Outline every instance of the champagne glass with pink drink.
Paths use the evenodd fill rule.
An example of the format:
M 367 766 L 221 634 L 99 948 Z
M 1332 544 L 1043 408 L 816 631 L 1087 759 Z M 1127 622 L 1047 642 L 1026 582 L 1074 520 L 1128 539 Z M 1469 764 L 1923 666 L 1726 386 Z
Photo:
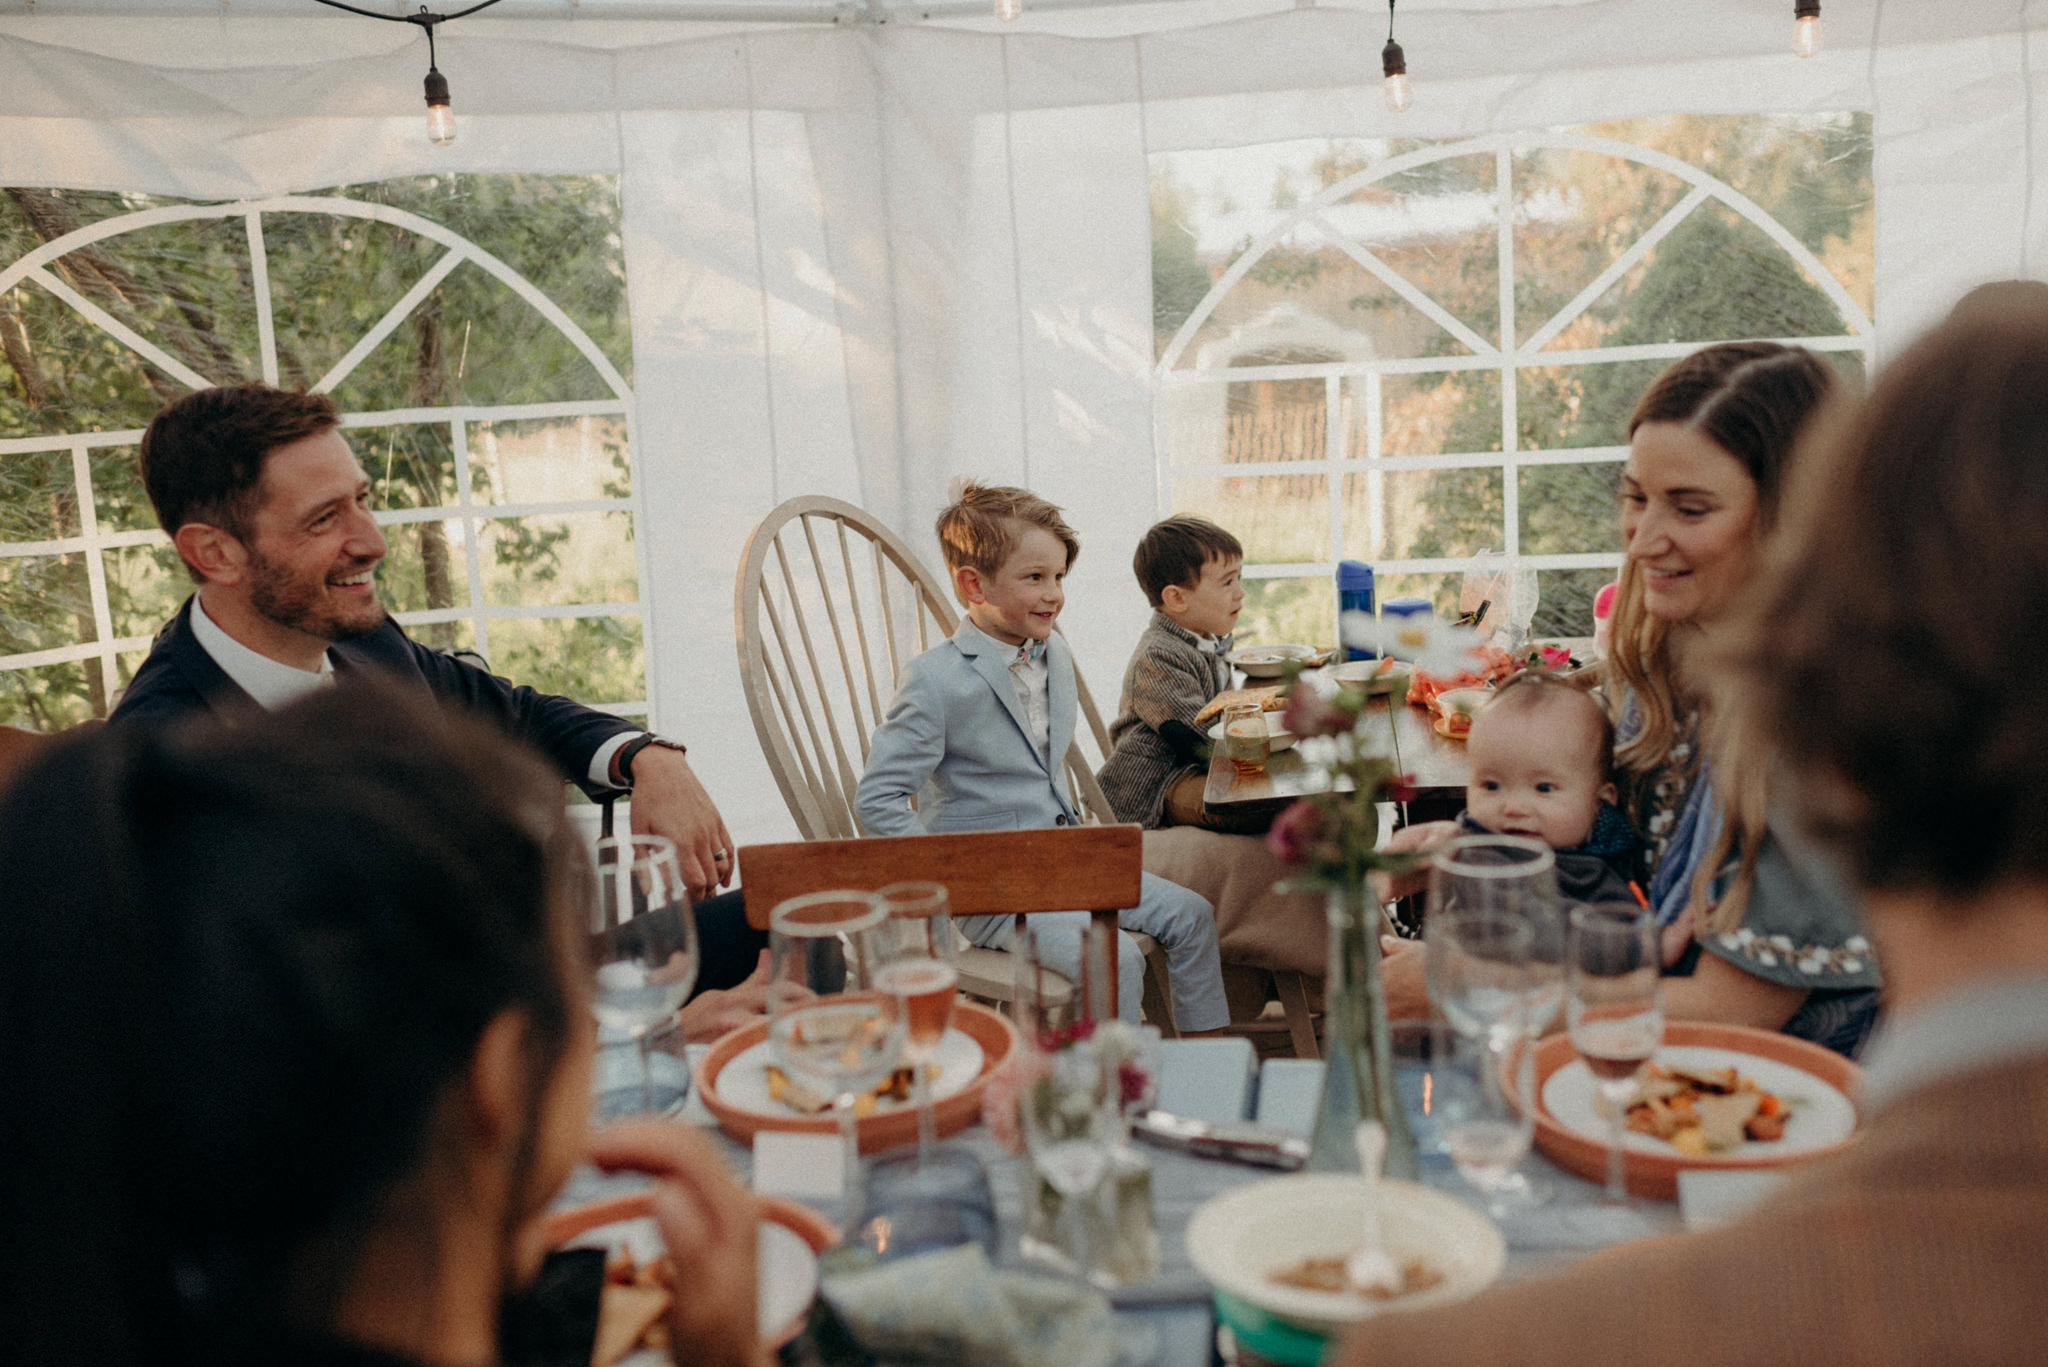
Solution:
M 1626 1204 L 1624 1141 L 1627 1111 L 1635 1096 L 1637 1074 L 1661 1044 L 1664 1030 L 1657 923 L 1654 912 L 1629 902 L 1575 906 L 1570 913 L 1566 955 L 1567 1017 L 1571 1042 L 1594 1076 L 1609 1128 L 1608 1198 Z
M 889 884 L 875 894 L 889 909 L 885 932 L 893 948 L 889 961 L 875 974 L 875 990 L 892 993 L 902 1000 L 907 1028 L 903 1053 L 913 1070 L 913 1096 L 917 1110 L 920 1165 L 929 1161 L 937 1138 L 931 1088 L 940 1045 L 951 1023 L 957 992 L 956 944 L 947 889 L 939 883 L 914 881 Z

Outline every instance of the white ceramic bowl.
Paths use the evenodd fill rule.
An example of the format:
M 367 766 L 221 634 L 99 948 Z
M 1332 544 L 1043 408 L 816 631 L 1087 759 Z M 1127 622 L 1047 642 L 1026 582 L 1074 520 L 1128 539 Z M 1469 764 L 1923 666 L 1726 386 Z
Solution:
M 1346 1256 L 1357 1248 L 1363 1217 L 1364 1181 L 1352 1174 L 1299 1174 L 1250 1183 L 1212 1198 L 1197 1209 L 1186 1228 L 1185 1245 L 1195 1269 L 1214 1286 L 1291 1323 L 1328 1334 L 1340 1333 L 1345 1325 L 1387 1310 L 1421 1308 L 1463 1300 L 1496 1280 L 1505 1264 L 1506 1246 L 1500 1231 L 1485 1217 L 1450 1196 L 1415 1183 L 1390 1181 L 1380 1183 L 1383 1238 L 1397 1263 L 1421 1257 L 1444 1276 L 1436 1286 L 1390 1301 L 1341 1293 L 1318 1292 L 1277 1284 L 1268 1278 L 1311 1257 Z
M 1474 714 L 1484 706 L 1492 695 L 1488 688 L 1467 688 L 1448 689 L 1438 695 L 1437 704 L 1440 714 L 1447 717 L 1454 713 Z
M 1249 678 L 1274 678 L 1281 674 L 1288 663 L 1305 659 L 1318 654 L 1315 648 L 1304 644 L 1283 643 L 1279 644 L 1246 646 L 1228 653 L 1225 658 Z
M 1261 714 L 1267 726 L 1270 753 L 1278 753 L 1291 748 L 1296 744 L 1297 736 L 1283 727 L 1280 712 L 1266 711 Z M 1223 723 L 1219 721 L 1212 725 L 1207 734 L 1213 743 L 1220 746 L 1224 740 Z
M 1406 662 L 1367 659 L 1340 663 L 1330 666 L 1325 672 L 1330 679 L 1351 688 L 1362 688 L 1368 694 L 1405 693 L 1412 675 L 1412 666 Z

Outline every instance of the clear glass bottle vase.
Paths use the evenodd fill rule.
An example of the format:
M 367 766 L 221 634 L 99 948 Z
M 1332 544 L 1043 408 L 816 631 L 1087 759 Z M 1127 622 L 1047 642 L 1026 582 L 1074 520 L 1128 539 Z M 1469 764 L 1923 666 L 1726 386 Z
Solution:
M 1326 892 L 1330 955 L 1325 983 L 1325 1078 L 1307 1166 L 1311 1171 L 1356 1172 L 1359 1167 L 1354 1137 L 1359 1120 L 1378 1119 L 1388 1132 L 1383 1172 L 1390 1178 L 1413 1180 L 1419 1175 L 1416 1150 L 1401 1103 L 1395 1075 L 1383 986 L 1380 978 L 1379 913 L 1362 881 Z

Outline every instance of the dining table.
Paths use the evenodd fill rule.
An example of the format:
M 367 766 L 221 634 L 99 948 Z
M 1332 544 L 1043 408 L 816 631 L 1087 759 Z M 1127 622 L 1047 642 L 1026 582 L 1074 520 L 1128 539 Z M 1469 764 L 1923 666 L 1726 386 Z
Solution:
M 1152 1191 L 1163 1261 L 1156 1277 L 1108 1293 L 1121 1326 L 1134 1326 L 1147 1362 L 1157 1367 L 1201 1367 L 1230 1361 L 1220 1355 L 1211 1289 L 1191 1263 L 1184 1237 L 1191 1216 L 1207 1200 L 1245 1184 L 1278 1176 L 1272 1169 L 1146 1147 L 1153 1169 Z M 1248 1040 L 1226 1037 L 1162 1041 L 1157 1107 L 1173 1114 L 1214 1123 L 1249 1120 L 1304 1137 L 1313 1128 L 1325 1065 L 1316 1060 L 1274 1059 L 1259 1063 Z M 1622 1208 L 1606 1204 L 1600 1187 L 1567 1172 L 1532 1150 L 1521 1169 L 1549 1190 L 1547 1201 L 1500 1223 L 1509 1249 L 1503 1280 L 1517 1280 L 1554 1271 L 1601 1247 L 1683 1229 L 1677 1203 L 1639 1201 Z M 988 1129 L 977 1123 L 943 1141 L 977 1156 L 989 1171 L 999 1222 L 998 1266 L 1027 1266 L 1020 1251 L 1026 1159 L 1007 1152 Z M 600 1173 L 587 1165 L 575 1170 L 557 1205 L 572 1206 L 641 1189 L 646 1179 Z M 737 1175 L 752 1183 L 756 1176 L 753 1148 L 722 1133 L 693 1090 L 681 1116 L 715 1134 L 720 1150 Z M 1445 1156 L 1423 1147 L 1421 1181 L 1480 1208 Z M 628 1048 L 602 1051 L 598 1078 L 630 1079 L 638 1065 Z M 841 1199 L 804 1196 L 803 1201 L 838 1226 L 846 1214 Z M 685 1052 L 691 1060 L 702 1057 L 706 1046 L 691 1045 Z M 758 1195 L 787 1195 L 782 1191 L 756 1184 Z M 1427 1133 L 1419 1112 L 1411 1119 Z
M 1452 815 L 1463 806 L 1470 769 L 1464 741 L 1448 739 L 1436 732 L 1431 711 L 1382 694 L 1368 699 L 1360 717 L 1359 734 L 1382 749 L 1408 779 L 1411 820 L 1437 819 L 1438 810 L 1449 803 Z M 1305 761 L 1297 745 L 1269 755 L 1259 773 L 1241 774 L 1219 745 L 1212 754 L 1204 788 L 1204 807 L 1212 811 L 1231 812 L 1281 808 L 1302 796 L 1331 789 L 1331 778 L 1320 768 Z M 1339 778 L 1338 791 L 1348 789 L 1348 780 Z

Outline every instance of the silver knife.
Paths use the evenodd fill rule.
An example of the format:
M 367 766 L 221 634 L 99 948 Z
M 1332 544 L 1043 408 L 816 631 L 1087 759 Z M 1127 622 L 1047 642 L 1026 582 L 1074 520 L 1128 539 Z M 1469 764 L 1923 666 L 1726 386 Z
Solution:
M 1212 1124 L 1152 1109 L 1132 1121 L 1132 1134 L 1148 1143 L 1200 1156 L 1291 1171 L 1303 1167 L 1309 1155 L 1309 1142 L 1289 1132 L 1247 1122 Z

